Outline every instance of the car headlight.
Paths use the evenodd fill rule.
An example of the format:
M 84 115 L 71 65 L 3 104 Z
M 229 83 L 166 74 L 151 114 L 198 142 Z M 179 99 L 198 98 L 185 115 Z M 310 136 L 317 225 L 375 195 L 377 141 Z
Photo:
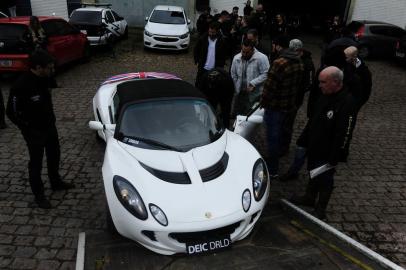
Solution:
M 252 178 L 253 184 L 253 189 L 254 197 L 256 201 L 260 201 L 265 193 L 267 187 L 269 176 L 265 163 L 262 159 L 258 159 L 254 165 L 253 170 L 253 174 Z
M 153 37 L 151 36 L 154 35 L 146 30 L 144 30 L 144 34 L 149 37 Z
M 164 226 L 166 226 L 168 225 L 168 221 L 164 212 L 157 206 L 153 204 L 149 204 L 149 208 L 152 215 L 157 222 Z
M 123 206 L 132 214 L 136 217 L 142 220 L 146 220 L 148 218 L 148 214 L 145 206 L 141 197 L 135 188 L 131 185 L 129 181 L 117 175 L 113 179 L 113 184 L 116 195 Z
M 245 212 L 249 212 L 248 211 L 251 205 L 251 194 L 249 190 L 250 189 L 247 189 L 243 192 L 242 197 L 242 206 Z
M 189 36 L 189 32 L 186 33 L 180 36 L 180 39 L 185 39 Z

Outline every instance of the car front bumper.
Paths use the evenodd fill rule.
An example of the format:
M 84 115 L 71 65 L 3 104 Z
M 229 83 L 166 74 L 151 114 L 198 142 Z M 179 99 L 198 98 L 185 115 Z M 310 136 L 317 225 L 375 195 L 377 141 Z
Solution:
M 182 39 L 178 36 L 165 36 L 155 35 L 151 36 L 151 37 L 144 34 L 144 46 L 148 48 L 158 49 L 169 50 L 183 50 L 188 49 L 190 42 L 190 36 L 189 34 L 186 38 Z

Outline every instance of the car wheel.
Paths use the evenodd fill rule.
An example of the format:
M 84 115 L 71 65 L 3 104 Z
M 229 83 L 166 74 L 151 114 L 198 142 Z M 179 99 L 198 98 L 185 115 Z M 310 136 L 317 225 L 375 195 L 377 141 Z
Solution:
M 108 205 L 106 205 L 106 223 L 108 232 L 112 233 L 113 234 L 118 234 L 118 232 L 116 228 L 112 219 L 110 211 Z
M 91 54 L 90 49 L 90 45 L 87 43 L 84 48 L 82 56 L 82 62 L 85 63 L 90 61 Z
M 128 26 L 126 26 L 125 31 L 123 35 L 123 39 L 128 39 Z
M 370 51 L 368 47 L 366 46 L 361 46 L 359 49 L 358 54 L 361 58 L 365 58 L 364 59 L 369 57 L 370 55 Z

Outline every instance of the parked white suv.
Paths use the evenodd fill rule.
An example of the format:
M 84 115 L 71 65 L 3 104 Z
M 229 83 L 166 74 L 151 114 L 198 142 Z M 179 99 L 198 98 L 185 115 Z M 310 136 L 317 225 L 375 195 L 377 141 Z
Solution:
M 147 22 L 144 29 L 144 47 L 157 49 L 172 50 L 187 50 L 190 42 L 190 32 L 189 27 L 190 21 L 187 17 L 183 8 L 176 6 L 169 6 L 159 5 L 153 9 L 149 17 L 145 17 Z
M 111 4 L 86 4 L 88 6 L 74 10 L 71 15 L 69 21 L 71 24 L 75 26 L 87 35 L 90 45 L 105 45 L 110 41 L 114 41 L 121 38 L 127 38 L 128 34 L 128 26 L 126 20 L 110 8 Z

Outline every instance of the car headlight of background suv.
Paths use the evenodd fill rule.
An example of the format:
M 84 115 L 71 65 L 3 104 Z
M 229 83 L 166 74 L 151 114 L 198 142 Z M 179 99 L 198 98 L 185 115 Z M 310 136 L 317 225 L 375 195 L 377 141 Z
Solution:
M 253 169 L 253 174 L 252 178 L 253 184 L 253 189 L 254 197 L 256 201 L 260 201 L 265 193 L 267 186 L 269 177 L 267 169 L 265 163 L 262 159 L 258 159 L 255 163 Z
M 146 30 L 144 30 L 144 34 L 149 37 L 152 37 L 154 35 Z
M 142 199 L 137 190 L 133 187 L 129 181 L 117 175 L 113 177 L 113 184 L 116 195 L 118 199 L 125 208 L 132 214 L 136 217 L 142 220 L 146 220 L 148 218 L 148 214 L 146 208 Z
M 189 36 L 189 32 L 188 32 L 184 34 L 179 37 L 181 39 L 185 39 Z

